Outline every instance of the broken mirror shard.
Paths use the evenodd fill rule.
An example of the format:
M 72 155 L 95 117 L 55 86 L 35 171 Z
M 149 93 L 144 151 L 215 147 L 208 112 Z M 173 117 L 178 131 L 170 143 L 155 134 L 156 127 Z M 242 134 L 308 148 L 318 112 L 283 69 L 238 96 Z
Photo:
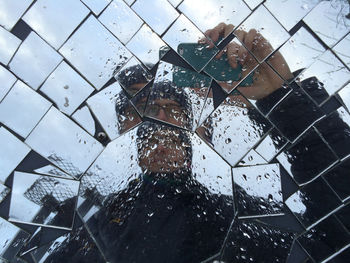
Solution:
M 237 206 L 237 210 L 238 218 L 269 216 L 283 215 L 283 202 L 281 184 L 280 172 L 278 164 L 269 164 L 265 165 L 257 165 L 255 166 L 232 168 L 235 195 L 235 199 Z
M 52 72 L 48 78 L 39 90 L 49 97 L 57 106 L 60 110 L 70 116 L 87 98 L 95 89 L 86 81 L 73 69 L 65 62 L 63 60 L 60 65 Z
M 9 128 L 24 138 L 26 138 L 33 129 L 48 110 L 51 105 L 51 103 L 32 89 L 25 84 L 18 80 L 16 83 L 3 100 L 0 104 L 0 121 Z
M 0 28 L 0 42 L 2 47 L 0 51 L 0 61 L 2 64 L 7 65 L 16 51 L 19 46 L 21 42 L 21 40 L 16 37 L 16 36 L 9 32 L 5 29 L 1 27 Z
M 97 16 L 98 16 L 112 0 L 80 0 Z
M 254 13 L 245 20 L 234 32 L 237 37 L 248 49 L 257 59 L 260 63 L 262 61 L 275 50 L 277 49 L 290 37 L 288 33 L 262 4 L 256 9 Z M 246 38 L 244 34 L 240 31 L 244 31 L 251 34 L 255 34 L 254 39 L 251 43 L 248 43 L 249 38 Z M 256 47 L 261 46 L 258 48 Z
M 88 232 L 84 226 L 81 226 L 73 231 L 63 235 L 31 252 L 32 257 L 34 258 L 35 262 L 47 263 L 52 262 L 53 259 L 60 256 L 63 251 L 65 246 L 70 243 L 75 243 L 71 246 L 79 245 L 78 254 L 75 255 L 75 257 L 80 258 L 88 258 L 90 262 L 94 262 L 99 263 L 105 262 L 104 258 L 100 253 L 95 243 Z M 81 246 L 80 244 L 85 244 Z
M 294 237 L 294 233 L 268 225 L 256 222 L 256 221 L 241 220 L 235 219 L 230 230 L 226 241 L 224 245 L 222 254 L 220 260 L 223 262 L 247 263 L 245 262 L 286 262 Z
M 18 222 L 37 225 L 42 225 L 61 228 L 70 229 L 72 228 L 73 220 L 79 187 L 79 181 L 70 180 L 59 178 L 15 171 L 12 189 L 9 216 L 9 220 L 13 222 Z
M 348 12 L 348 3 L 345 1 L 321 1 L 303 20 L 326 44 L 330 47 L 334 46 L 340 39 L 350 31 L 350 20 L 345 17 Z
M 136 94 L 147 85 L 148 81 L 149 83 L 153 77 L 151 73 L 147 70 L 147 68 L 140 63 L 135 57 L 133 57 L 125 64 L 115 76 L 115 78 L 123 88 L 130 96 L 134 96 Z
M 155 34 L 145 23 L 140 29 L 127 44 L 126 47 L 145 65 L 148 69 L 152 69 L 158 62 L 167 52 L 167 47 L 163 40 Z
M 0 217 L 0 245 L 1 243 L 0 250 L 0 260 L 3 259 L 10 261 L 8 262 L 12 262 L 13 259 L 17 254 L 25 243 L 29 236 L 29 234 L 16 226 L 10 223 L 4 219 Z
M 88 107 L 87 106 L 83 106 L 82 108 L 77 110 L 72 116 L 73 119 L 84 129 L 91 135 L 94 136 L 96 131 L 95 125 L 95 121 Z
M 208 30 L 212 29 L 217 26 L 221 23 L 228 25 L 232 25 L 231 32 L 225 31 L 226 36 L 233 31 L 234 27 L 240 24 L 251 12 L 247 5 L 241 0 L 218 0 L 220 1 L 208 0 L 201 1 L 199 0 L 185 0 L 179 5 L 178 9 L 187 17 L 204 33 Z M 217 44 L 220 41 L 214 40 Z
M 16 81 L 16 77 L 9 71 L 4 67 L 1 64 L 0 67 L 0 80 L 1 84 L 0 89 L 0 103 L 2 100 L 11 88 Z
M 145 116 L 147 116 L 158 120 L 191 130 L 196 129 L 211 82 L 211 78 L 191 70 L 161 61 L 158 66 L 155 78 L 150 93 L 145 110 Z
M 300 185 L 306 184 L 321 174 L 330 167 L 337 162 L 337 158 L 328 146 L 314 129 L 310 129 L 307 133 L 300 138 L 296 143 L 289 146 L 277 156 L 277 159 L 280 163 L 289 173 L 294 180 Z
M 78 179 L 87 169 L 100 153 L 103 149 L 103 146 L 86 132 L 63 114 L 59 112 L 56 108 L 52 107 L 42 119 L 25 141 L 31 148 L 70 175 Z
M 29 6 L 30 6 L 33 1 L 34 0 L 2 0 L 0 4 L 0 26 L 4 27 L 5 29 L 10 31 L 21 17 Z
M 233 201 L 233 194 L 231 172 L 231 167 L 227 162 L 223 160 L 221 156 L 216 153 L 205 143 L 195 134 L 189 134 L 191 141 L 192 152 L 191 169 L 192 174 L 196 181 L 197 181 L 202 185 L 206 187 L 211 194 L 216 194 L 220 196 L 225 196 L 224 201 L 231 205 Z M 213 163 L 217 164 L 217 166 L 212 166 Z
M 252 166 L 256 165 L 265 164 L 267 163 L 265 159 L 261 156 L 254 150 L 252 150 L 254 149 L 250 150 L 238 164 L 238 166 Z
M 330 114 L 315 125 L 316 128 L 320 133 L 325 140 L 334 151 L 337 156 L 341 159 L 349 155 L 350 155 L 350 114 L 342 107 Z M 341 127 L 342 132 L 340 132 L 340 129 L 334 129 L 334 127 Z
M 336 193 L 339 197 L 341 200 L 345 202 L 350 196 L 350 188 L 349 190 L 350 178 L 349 174 L 350 168 L 350 158 L 347 158 L 347 159 L 343 161 L 339 164 L 333 169 L 323 175 L 324 178 Z
M 200 127 L 204 130 L 199 135 L 208 143 L 226 160 L 233 166 L 239 162 L 242 158 L 263 136 L 270 128 L 271 124 L 248 102 L 242 103 L 239 96 L 233 95 L 229 95 L 211 115 L 207 119 Z
M 300 74 L 303 70 L 307 69 L 310 65 L 314 63 L 318 57 L 324 53 L 325 49 L 304 27 L 301 27 L 287 42 L 282 45 L 282 47 L 277 51 L 283 56 L 284 60 L 273 64 L 273 59 L 279 55 L 276 54 L 266 61 L 273 66 L 276 71 L 280 76 L 285 77 L 285 73 L 284 72 L 288 71 L 292 72 L 293 76 L 291 79 L 284 79 L 289 82 L 290 82 Z
M 220 248 L 234 214 L 231 183 L 230 166 L 218 155 L 196 136 L 192 137 L 190 133 L 180 129 L 149 122 L 145 122 L 110 143 L 99 157 L 82 178 L 81 199 L 79 203 L 78 210 L 105 255 L 107 259 L 122 260 L 132 257 L 137 261 L 143 260 L 148 259 L 153 255 L 153 244 L 148 241 L 157 240 L 166 235 L 163 249 L 170 248 L 178 240 L 179 236 L 167 235 L 172 228 L 180 229 L 180 236 L 186 236 L 182 231 L 183 223 L 175 218 L 189 215 L 190 221 L 186 221 L 186 225 L 195 231 L 201 241 L 196 248 L 181 245 L 179 252 L 191 262 L 198 259 L 203 260 L 216 253 Z M 124 239 L 125 227 L 133 232 L 137 232 L 140 239 Z M 156 234 L 152 229 L 161 223 L 166 227 Z M 118 234 L 107 238 L 106 234 L 111 231 Z M 113 241 L 123 245 L 112 248 Z M 215 240 L 204 238 L 208 233 Z M 212 167 L 213 162 L 218 163 L 220 167 Z M 137 214 L 132 213 L 133 209 L 137 209 Z M 128 246 L 132 254 L 124 247 Z M 141 247 L 136 245 L 141 243 Z
M 264 5 L 284 27 L 288 32 L 306 15 L 321 1 L 317 0 L 276 0 L 278 1 L 272 0 L 266 0 Z
M 36 90 L 44 81 L 48 76 L 61 61 L 63 57 L 57 53 L 57 52 L 35 33 L 32 31 L 22 43 L 19 48 L 9 65 L 10 70 L 18 76 L 32 88 Z M 27 62 L 30 61 L 31 65 L 32 66 L 28 67 Z
M 73 178 L 66 173 L 56 167 L 52 165 L 47 165 L 42 167 L 41 167 L 34 170 L 34 172 L 41 174 L 52 176 L 60 177 L 68 179 L 72 179 Z
M 103 24 L 124 44 L 128 42 L 139 29 L 143 23 L 143 22 L 126 3 L 122 0 L 113 0 L 109 5 L 103 12 L 99 17 L 99 21 Z
M 270 132 L 259 144 L 255 149 L 257 153 L 261 155 L 262 157 L 268 161 L 268 162 L 272 160 L 287 143 L 288 142 L 286 138 L 285 138 L 280 134 L 276 128 L 275 128 L 270 131 Z
M 1 144 L 0 153 L 0 180 L 2 183 L 6 181 L 7 178 L 10 174 L 24 158 L 29 152 L 30 148 L 3 127 L 0 127 L 0 146 Z
M 350 34 L 349 34 L 345 37 L 332 49 L 338 56 L 348 67 L 349 69 L 350 65 L 350 55 L 349 57 L 350 51 Z
M 91 14 L 86 21 L 80 26 L 60 49 L 59 52 L 85 77 L 98 91 L 114 74 L 118 70 L 131 58 L 131 54 L 122 44 L 118 39 L 114 36 Z
M 132 5 L 132 9 L 152 28 L 158 35 L 162 35 L 167 28 L 172 24 L 179 15 L 175 8 L 166 0 L 138 0 Z
M 205 66 L 218 52 L 218 48 L 214 45 L 214 48 L 208 48 L 208 44 L 199 44 L 199 40 L 203 42 L 205 39 L 209 44 L 211 41 L 205 37 L 205 35 L 187 18 L 182 14 L 181 14 L 178 19 L 174 22 L 166 33 L 163 37 L 164 41 L 198 72 L 202 70 Z
M 322 177 L 320 177 L 303 187 L 288 198 L 285 203 L 288 207 L 302 224 L 306 229 L 310 229 L 314 225 L 325 218 L 331 213 L 340 207 L 342 204 L 339 198 L 335 194 Z
M 0 183 L 0 203 L 4 200 L 10 191 L 10 189 L 4 185 Z
M 65 42 L 70 35 L 89 13 L 89 9 L 84 4 L 77 0 L 65 0 L 57 2 L 46 0 L 37 0 L 30 8 L 23 17 L 23 20 L 45 40 L 53 47 L 57 49 Z
M 137 112 L 133 106 L 128 99 L 125 93 L 117 82 L 115 82 L 98 93 L 88 99 L 87 103 L 92 112 L 101 125 L 104 130 L 107 134 L 110 139 L 113 140 L 119 136 L 135 126 L 141 122 L 141 120 Z
M 284 136 L 290 141 L 294 141 L 311 126 L 317 121 L 322 118 L 324 114 L 299 86 L 296 82 L 291 84 L 293 87 L 293 91 L 284 99 L 269 113 L 268 118 L 281 133 Z M 320 91 L 315 90 L 315 94 Z M 305 82 L 305 86 L 306 84 L 309 82 Z
M 345 229 L 343 225 L 333 216 L 330 216 L 315 226 L 310 229 L 306 232 L 299 236 L 297 240 L 310 256 L 317 262 L 328 262 L 324 260 L 332 257 L 332 255 L 339 251 L 343 248 L 350 243 L 350 235 Z
M 301 74 L 298 78 L 299 81 L 302 81 L 301 86 L 318 104 L 322 104 L 328 97 L 332 95 L 340 89 L 346 84 L 350 81 L 350 71 L 333 55 L 331 51 L 327 51 L 319 57 L 314 64 L 313 64 Z
M 345 104 L 345 106 L 348 110 L 349 112 L 350 108 L 350 84 L 347 85 L 338 92 L 338 94 L 340 97 L 343 104 Z

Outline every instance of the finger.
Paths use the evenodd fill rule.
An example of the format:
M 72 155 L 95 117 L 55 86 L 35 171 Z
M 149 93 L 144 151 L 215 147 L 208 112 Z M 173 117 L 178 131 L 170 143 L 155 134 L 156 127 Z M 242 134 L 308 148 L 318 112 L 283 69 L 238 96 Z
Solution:
M 227 55 L 228 61 L 232 68 L 237 68 L 238 64 L 237 65 L 238 51 L 240 47 L 237 43 L 233 42 L 232 42 L 227 45 Z
M 215 59 L 220 59 L 221 58 L 223 54 L 227 52 L 227 49 L 223 49 L 225 50 L 221 50 L 215 57 Z
M 231 24 L 227 25 L 226 25 L 224 29 L 224 35 L 223 35 L 225 39 L 230 33 L 231 35 L 232 30 L 233 32 L 234 26 Z
M 235 36 L 243 43 L 243 41 L 245 37 L 245 36 L 247 33 L 246 31 L 239 29 L 238 29 L 234 31 Z
M 245 65 L 247 57 L 249 53 L 247 49 L 243 46 L 240 46 L 240 47 L 237 53 L 238 57 L 238 60 L 241 64 L 243 66 Z
M 248 50 L 253 51 L 254 47 L 257 43 L 255 41 L 257 37 L 257 33 L 258 34 L 256 30 L 255 29 L 251 29 L 245 36 L 243 42 L 246 47 Z

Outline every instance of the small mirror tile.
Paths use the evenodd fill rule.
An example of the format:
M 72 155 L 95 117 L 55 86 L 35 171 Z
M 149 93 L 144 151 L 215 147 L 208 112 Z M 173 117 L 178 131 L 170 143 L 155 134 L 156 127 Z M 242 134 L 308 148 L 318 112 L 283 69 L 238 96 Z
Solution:
M 2 0 L 0 4 L 0 26 L 4 27 L 5 29 L 10 30 L 14 27 L 17 22 L 21 17 L 29 6 L 30 6 L 33 1 L 34 0 Z
M 128 42 L 139 29 L 143 23 L 143 22 L 126 3 L 122 0 L 113 0 L 109 5 L 103 12 L 99 17 L 99 21 L 103 24 L 124 44 Z
M 9 215 L 9 220 L 13 222 L 18 222 L 30 224 L 41 225 L 71 229 L 73 224 L 74 210 L 76 203 L 79 187 L 79 181 L 65 179 L 20 172 L 15 172 L 12 189 L 11 200 Z
M 175 8 L 166 0 L 136 0 L 136 2 L 132 5 L 132 9 L 155 31 L 158 35 L 162 35 L 167 28 L 172 24 L 179 15 Z
M 62 0 L 58 2 L 57 1 L 43 0 L 38 0 L 30 8 L 23 17 L 23 20 L 45 40 L 53 47 L 57 49 L 61 46 L 75 29 L 89 13 L 89 9 L 79 0 Z
M 283 203 L 281 183 L 280 173 L 278 164 L 269 164 L 263 165 L 234 168 L 232 169 L 235 193 L 235 198 L 237 205 L 238 218 L 254 217 L 277 215 L 283 215 Z
M 73 177 L 78 178 L 83 174 L 103 149 L 103 146 L 86 132 L 63 114 L 59 112 L 56 108 L 52 107 L 42 119 L 30 135 L 25 142 L 33 149 L 51 162 L 59 167 Z
M 345 1 L 321 1 L 303 20 L 326 44 L 330 47 L 334 46 L 340 39 L 350 31 L 350 20 L 346 16 L 348 12 L 348 3 Z
M 130 53 L 115 36 L 112 35 L 94 16 L 90 15 L 87 19 L 59 50 L 62 55 L 98 90 L 114 75 L 115 71 L 119 70 L 131 57 Z
M 38 88 L 61 61 L 63 57 L 60 55 L 42 39 L 35 33 L 31 32 L 27 38 L 23 41 L 15 55 L 9 65 L 10 70 L 18 76 L 32 88 L 37 90 Z M 31 65 L 29 68 L 27 65 L 27 61 L 31 61 Z
M 94 88 L 76 72 L 66 62 L 62 61 L 60 65 L 52 72 L 48 78 L 41 87 L 40 90 L 42 92 L 50 98 L 57 106 L 60 110 L 70 116 L 87 98 L 94 90 Z
M 49 109 L 51 105 L 51 103 L 21 81 L 17 81 L 16 83 L 3 100 L 0 104 L 0 121 L 9 128 L 11 129 L 21 136 L 26 138 L 33 129 L 44 115 Z

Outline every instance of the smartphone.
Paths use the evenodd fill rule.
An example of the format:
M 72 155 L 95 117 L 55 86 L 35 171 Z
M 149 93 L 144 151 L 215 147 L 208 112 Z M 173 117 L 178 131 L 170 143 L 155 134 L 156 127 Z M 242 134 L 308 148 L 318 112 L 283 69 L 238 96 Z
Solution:
M 213 59 L 204 67 L 204 72 L 218 81 L 239 81 L 242 77 L 242 66 L 238 64 L 237 68 L 233 69 L 229 64 L 227 56 L 223 55 L 220 59 Z M 181 43 L 178 47 L 178 52 L 185 60 L 190 61 L 195 64 L 200 64 L 204 61 L 208 61 L 215 55 L 215 50 L 206 48 L 206 46 L 202 44 L 192 43 Z M 174 82 L 181 82 L 182 86 L 185 84 L 190 85 L 192 81 L 193 77 L 190 71 L 179 71 L 174 74 Z M 253 82 L 253 74 L 251 74 L 239 85 L 243 87 L 251 85 Z

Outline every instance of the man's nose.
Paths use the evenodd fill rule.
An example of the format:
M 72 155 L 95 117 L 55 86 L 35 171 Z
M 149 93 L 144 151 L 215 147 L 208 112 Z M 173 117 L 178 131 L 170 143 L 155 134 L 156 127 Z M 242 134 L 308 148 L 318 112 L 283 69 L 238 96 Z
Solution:
M 166 114 L 164 109 L 162 108 L 160 108 L 156 117 L 158 117 L 156 118 L 160 120 L 167 121 L 168 119 L 167 114 Z

